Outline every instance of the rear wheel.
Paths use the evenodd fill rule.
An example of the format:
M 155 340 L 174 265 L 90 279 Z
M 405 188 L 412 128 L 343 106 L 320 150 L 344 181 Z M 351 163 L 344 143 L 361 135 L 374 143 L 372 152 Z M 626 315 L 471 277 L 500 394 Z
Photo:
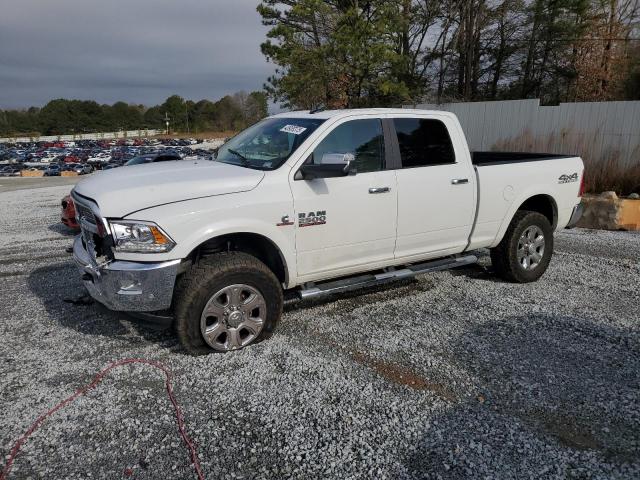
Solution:
M 191 268 L 179 281 L 176 290 L 174 303 L 175 325 L 178 337 L 185 349 L 192 354 L 203 354 L 236 350 L 260 341 L 271 335 L 281 315 L 283 298 L 281 285 L 271 270 L 255 257 L 241 252 L 217 253 L 205 258 Z
M 536 281 L 544 274 L 549 265 L 553 250 L 553 231 L 549 220 L 543 215 L 537 212 L 527 211 L 518 211 L 509 226 L 500 244 L 491 250 L 491 258 L 494 269 L 497 274 L 508 281 L 523 283 Z

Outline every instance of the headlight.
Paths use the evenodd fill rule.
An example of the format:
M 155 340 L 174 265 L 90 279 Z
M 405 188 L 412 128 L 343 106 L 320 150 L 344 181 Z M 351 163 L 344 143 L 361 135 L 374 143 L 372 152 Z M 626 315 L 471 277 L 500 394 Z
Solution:
M 129 253 L 162 253 L 170 251 L 175 245 L 175 242 L 154 223 L 148 222 L 117 220 L 119 221 L 109 221 L 114 241 L 115 251 Z

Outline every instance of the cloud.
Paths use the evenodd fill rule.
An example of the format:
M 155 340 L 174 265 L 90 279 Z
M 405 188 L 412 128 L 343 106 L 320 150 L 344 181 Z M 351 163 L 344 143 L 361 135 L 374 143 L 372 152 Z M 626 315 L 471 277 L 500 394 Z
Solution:
M 214 99 L 239 90 L 259 89 L 273 71 L 260 52 L 259 45 L 265 38 L 266 31 L 255 8 L 258 2 L 247 0 L 60 0 L 53 1 L 31 0 L 9 0 L 3 6 L 0 18 L 0 108 L 17 108 L 43 104 L 53 98 L 93 99 L 101 103 L 112 103 L 119 100 L 150 105 L 159 103 L 173 93 L 195 100 L 206 98 Z

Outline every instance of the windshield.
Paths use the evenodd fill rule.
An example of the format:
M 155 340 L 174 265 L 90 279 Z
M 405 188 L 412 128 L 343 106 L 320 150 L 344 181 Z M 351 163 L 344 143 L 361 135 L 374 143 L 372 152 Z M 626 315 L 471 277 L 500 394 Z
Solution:
M 291 155 L 305 139 L 323 123 L 324 119 L 304 118 L 268 118 L 248 128 L 231 139 L 219 148 L 216 159 L 220 162 L 261 170 L 274 170 L 280 167 Z

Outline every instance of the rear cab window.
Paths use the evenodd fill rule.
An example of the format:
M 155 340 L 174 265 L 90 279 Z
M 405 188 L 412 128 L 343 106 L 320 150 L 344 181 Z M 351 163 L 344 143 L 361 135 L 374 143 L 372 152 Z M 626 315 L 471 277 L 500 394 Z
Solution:
M 411 168 L 429 166 L 452 164 L 456 162 L 455 153 L 448 130 L 444 123 L 440 120 L 423 118 L 394 118 L 393 122 L 398 140 L 402 168 Z

